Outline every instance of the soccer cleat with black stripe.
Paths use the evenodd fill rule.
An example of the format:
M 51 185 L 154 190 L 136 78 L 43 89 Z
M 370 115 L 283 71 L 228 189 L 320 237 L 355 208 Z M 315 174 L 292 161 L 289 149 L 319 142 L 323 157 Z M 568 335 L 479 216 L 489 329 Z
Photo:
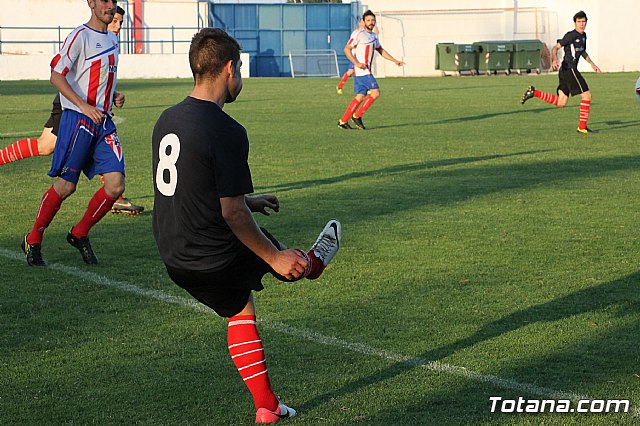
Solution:
M 283 403 L 279 403 L 279 405 L 276 410 L 277 411 L 272 411 L 265 408 L 259 408 L 256 413 L 256 423 L 261 424 L 267 424 L 276 423 L 282 420 L 288 419 L 296 416 L 296 410 L 287 406 Z
M 73 227 L 67 234 L 67 242 L 74 247 L 78 249 L 81 255 L 82 259 L 86 264 L 93 265 L 97 265 L 98 261 L 97 257 L 92 249 L 90 242 L 88 237 L 76 237 L 72 232 Z
M 521 104 L 523 104 L 528 100 L 534 97 L 535 87 L 533 86 L 528 86 L 528 87 L 521 98 Z
M 356 117 L 355 115 L 351 117 L 352 120 L 359 129 L 364 130 L 366 129 L 363 123 L 362 118 L 363 117 Z
M 305 278 L 312 280 L 318 278 L 322 273 L 324 269 L 332 260 L 334 258 L 340 247 L 342 235 L 341 225 L 339 221 L 332 219 L 327 223 L 322 231 L 309 251 L 314 253 L 312 254 L 323 263 L 323 266 L 312 275 L 309 275 Z
M 578 133 L 587 134 L 597 133 L 598 132 L 587 127 L 584 128 L 578 128 L 577 131 Z
M 42 257 L 40 244 L 29 244 L 27 241 L 27 236 L 25 236 L 22 242 L 21 247 L 26 256 L 26 259 L 29 266 L 37 266 L 42 267 L 47 265 Z
M 343 122 L 340 120 L 339 119 L 338 126 L 339 128 L 344 129 L 352 129 L 352 127 L 347 123 Z

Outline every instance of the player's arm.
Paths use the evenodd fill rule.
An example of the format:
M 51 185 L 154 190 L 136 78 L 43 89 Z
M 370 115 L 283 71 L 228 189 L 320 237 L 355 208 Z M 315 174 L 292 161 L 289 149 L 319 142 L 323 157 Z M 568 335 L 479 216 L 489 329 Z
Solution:
M 383 58 L 384 58 L 395 63 L 395 64 L 399 66 L 403 66 L 405 63 L 402 61 L 396 59 L 391 55 L 383 48 L 379 47 L 377 50 Z
M 556 71 L 559 67 L 558 50 L 562 48 L 562 45 L 558 42 L 557 42 L 552 49 L 551 54 L 551 58 L 552 62 L 551 66 L 553 71 Z
M 51 74 L 50 81 L 55 88 L 67 99 L 79 108 L 82 113 L 90 118 L 94 123 L 98 124 L 103 120 L 104 115 L 101 111 L 85 102 L 71 87 L 65 77 L 65 76 L 52 69 Z
M 598 73 L 602 73 L 602 72 L 598 66 L 592 61 L 586 51 L 583 51 L 582 56 L 586 62 L 587 61 L 590 64 L 593 70 Z
M 277 197 L 273 195 L 267 195 L 253 196 L 245 195 L 245 201 L 247 205 L 251 212 L 256 212 L 267 216 L 271 215 L 267 208 L 272 210 L 277 213 L 279 210 L 279 201 Z
M 367 68 L 366 64 L 362 63 L 359 62 L 355 57 L 352 52 L 353 46 L 352 47 L 350 43 L 347 43 L 347 44 L 343 50 L 346 56 L 349 60 L 349 61 L 353 63 L 354 67 L 362 69 L 366 69 Z
M 241 242 L 258 256 L 271 266 L 275 272 L 283 276 L 288 279 L 297 279 L 302 275 L 307 266 L 307 261 L 294 250 L 288 249 L 280 251 L 262 232 L 255 221 L 247 204 L 245 195 L 220 198 L 220 202 L 222 211 L 222 216 L 234 234 Z

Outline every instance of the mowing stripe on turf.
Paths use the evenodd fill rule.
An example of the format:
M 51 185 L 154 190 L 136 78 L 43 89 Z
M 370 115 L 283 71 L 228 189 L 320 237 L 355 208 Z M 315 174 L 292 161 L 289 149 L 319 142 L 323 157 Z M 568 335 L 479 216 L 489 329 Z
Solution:
M 494 375 L 478 373 L 465 368 L 417 357 L 410 357 L 385 350 L 374 348 L 364 344 L 351 342 L 338 338 L 324 335 L 315 331 L 291 326 L 280 322 L 267 320 L 258 320 L 262 325 L 279 332 L 323 345 L 343 348 L 353 352 L 377 357 L 415 367 L 423 367 L 429 370 L 463 377 L 475 381 L 487 383 L 501 388 L 529 394 L 547 399 L 579 401 L 595 399 L 588 396 L 516 381 L 512 379 L 504 378 Z M 92 272 L 56 263 L 50 263 L 48 268 L 80 279 L 114 288 L 138 295 L 168 303 L 184 306 L 203 312 L 214 315 L 213 311 L 192 299 L 174 296 L 158 290 L 147 289 L 122 281 L 114 280 Z M 15 252 L 0 248 L 0 256 L 7 258 L 24 262 L 24 255 Z M 640 416 L 640 407 L 631 410 L 629 414 L 636 417 Z

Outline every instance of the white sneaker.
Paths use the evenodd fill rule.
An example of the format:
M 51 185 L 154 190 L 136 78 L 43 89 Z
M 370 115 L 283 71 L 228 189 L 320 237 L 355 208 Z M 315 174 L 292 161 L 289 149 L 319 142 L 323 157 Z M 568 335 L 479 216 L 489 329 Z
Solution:
M 311 248 L 317 258 L 318 257 L 322 261 L 325 267 L 332 261 L 339 249 L 342 235 L 340 222 L 338 220 L 332 219 L 326 225 Z
M 256 415 L 256 423 L 263 424 L 277 423 L 282 420 L 294 417 L 297 414 L 295 409 L 289 407 L 282 403 L 279 403 L 279 407 L 275 411 L 271 411 L 265 408 L 261 408 L 257 410 Z

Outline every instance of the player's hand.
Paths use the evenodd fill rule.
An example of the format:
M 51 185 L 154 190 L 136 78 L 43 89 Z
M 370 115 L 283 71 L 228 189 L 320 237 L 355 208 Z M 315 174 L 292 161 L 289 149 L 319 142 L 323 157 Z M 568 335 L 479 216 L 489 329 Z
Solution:
M 401 61 L 397 61 L 395 62 L 397 66 L 404 66 L 405 64 L 405 62 Z
M 592 66 L 593 70 L 597 73 L 602 73 L 602 72 L 598 66 L 594 64 L 592 64 Z
M 104 118 L 104 114 L 99 110 L 95 107 L 88 104 L 89 103 L 84 103 L 81 108 L 81 112 L 85 115 L 89 117 L 95 124 L 100 124 Z
M 358 62 L 358 63 L 354 66 L 360 69 L 367 69 L 367 65 L 363 63 Z
M 302 277 L 308 265 L 308 261 L 295 249 L 287 249 L 278 252 L 270 265 L 276 273 L 290 280 L 296 280 Z
M 559 67 L 559 60 L 556 58 L 555 57 L 552 61 L 552 65 L 551 67 L 553 71 L 557 71 Z
M 122 108 L 125 102 L 125 95 L 119 92 L 114 92 L 114 99 L 113 101 L 114 105 L 118 108 Z
M 274 195 L 261 195 L 259 196 L 247 196 L 246 199 L 247 205 L 252 212 L 257 212 L 267 216 L 271 214 L 267 209 L 273 210 L 275 213 L 279 212 L 279 202 L 278 198 Z

